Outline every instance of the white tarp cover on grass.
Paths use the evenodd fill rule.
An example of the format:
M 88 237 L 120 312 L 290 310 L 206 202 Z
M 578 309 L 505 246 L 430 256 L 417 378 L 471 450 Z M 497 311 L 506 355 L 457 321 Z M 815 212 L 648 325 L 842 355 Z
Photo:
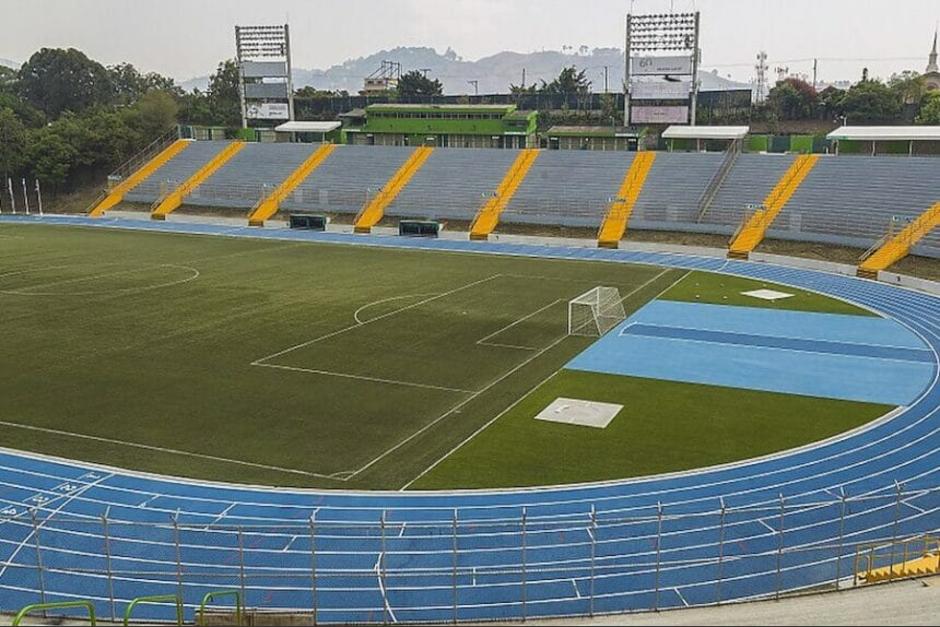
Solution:
M 538 420 L 598 428 L 605 428 L 622 409 L 624 405 L 559 397 L 539 413 L 535 418 Z

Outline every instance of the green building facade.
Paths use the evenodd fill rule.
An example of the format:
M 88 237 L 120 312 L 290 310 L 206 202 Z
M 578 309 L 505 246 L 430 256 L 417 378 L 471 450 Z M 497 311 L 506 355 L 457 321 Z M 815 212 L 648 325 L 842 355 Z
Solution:
M 344 121 L 343 131 L 347 143 L 361 145 L 428 146 L 474 148 L 537 148 L 537 111 L 517 111 L 516 105 L 432 105 L 410 104 L 375 104 L 342 116 Z

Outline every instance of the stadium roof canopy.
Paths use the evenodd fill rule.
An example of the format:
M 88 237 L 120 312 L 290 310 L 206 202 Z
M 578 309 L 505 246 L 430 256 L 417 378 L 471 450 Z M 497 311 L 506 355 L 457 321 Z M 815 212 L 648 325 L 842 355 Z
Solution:
M 290 121 L 277 126 L 274 130 L 278 132 L 313 133 L 328 133 L 339 128 L 342 124 L 337 121 Z
M 865 141 L 940 141 L 940 126 L 843 126 L 826 135 L 829 140 Z
M 742 139 L 749 133 L 750 129 L 748 126 L 682 126 L 674 125 L 667 128 L 662 134 L 663 139 L 717 140 L 729 140 Z

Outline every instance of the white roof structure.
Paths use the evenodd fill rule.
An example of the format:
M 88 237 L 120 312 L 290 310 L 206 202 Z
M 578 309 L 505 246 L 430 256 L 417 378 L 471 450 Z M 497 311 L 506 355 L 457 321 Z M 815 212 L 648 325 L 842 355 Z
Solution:
M 335 121 L 289 121 L 278 126 L 273 129 L 277 132 L 319 133 L 327 133 L 333 131 L 341 126 L 341 122 Z
M 878 141 L 940 141 L 940 126 L 843 126 L 833 131 L 827 135 L 827 139 L 832 140 Z
M 714 140 L 729 140 L 742 139 L 748 134 L 750 130 L 749 126 L 682 126 L 674 125 L 667 128 L 662 134 L 663 139 L 691 139 Z

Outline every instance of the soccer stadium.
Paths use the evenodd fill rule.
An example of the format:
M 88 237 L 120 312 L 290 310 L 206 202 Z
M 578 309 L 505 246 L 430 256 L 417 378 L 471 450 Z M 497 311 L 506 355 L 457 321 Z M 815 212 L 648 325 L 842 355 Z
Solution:
M 374 103 L 340 121 L 294 121 L 254 131 L 175 125 L 114 170 L 94 178 L 92 200 L 80 211 L 57 210 L 41 178 L 6 179 L 0 210 L 0 397 L 0 609 L 12 620 L 224 624 L 364 624 L 520 621 L 673 611 L 765 600 L 833 598 L 940 573 L 940 288 L 929 271 L 940 253 L 940 124 L 840 125 L 822 137 L 775 138 L 749 125 L 695 124 L 699 13 L 628 15 L 623 136 L 570 127 L 541 136 L 533 113 L 511 104 Z M 252 77 L 277 76 L 276 62 L 249 57 L 273 37 L 285 51 L 287 26 L 236 28 L 243 117 L 293 92 Z M 850 261 L 781 254 L 781 244 L 857 252 Z M 672 30 L 684 32 L 692 57 L 676 56 Z M 937 74 L 936 39 L 927 75 Z

